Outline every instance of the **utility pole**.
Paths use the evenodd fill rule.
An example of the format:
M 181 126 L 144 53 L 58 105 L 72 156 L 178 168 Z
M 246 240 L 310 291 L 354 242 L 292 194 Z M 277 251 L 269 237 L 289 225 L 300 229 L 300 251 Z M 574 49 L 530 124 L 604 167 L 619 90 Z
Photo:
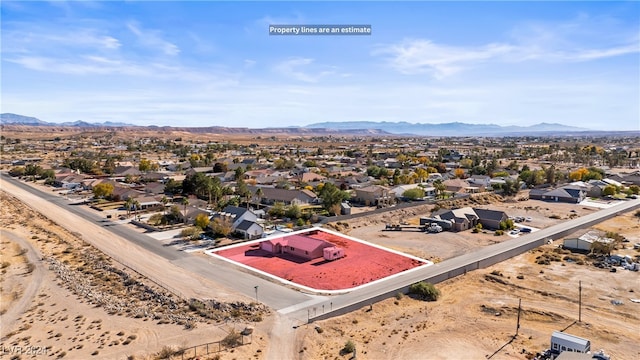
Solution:
M 582 306 L 581 301 L 582 297 L 581 292 L 582 292 L 581 281 L 579 281 L 579 317 L 578 322 L 581 322 L 581 310 Z
M 519 331 L 520 326 L 520 322 L 521 306 L 521 299 L 519 299 L 519 303 L 517 319 L 517 325 L 516 332 L 515 336 L 517 336 Z

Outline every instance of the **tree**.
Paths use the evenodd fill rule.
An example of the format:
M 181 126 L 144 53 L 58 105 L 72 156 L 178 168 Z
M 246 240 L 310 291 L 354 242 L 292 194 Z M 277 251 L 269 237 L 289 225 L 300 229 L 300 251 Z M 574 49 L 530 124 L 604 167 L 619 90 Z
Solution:
M 404 191 L 402 195 L 402 196 L 410 200 L 416 200 L 424 198 L 425 194 L 424 190 L 418 187 Z
M 330 212 L 336 213 L 336 205 L 338 205 L 342 202 L 350 198 L 349 192 L 342 191 L 332 183 L 325 183 L 320 192 L 319 197 L 322 201 L 324 209 Z
M 512 196 L 516 195 L 519 191 L 520 190 L 519 181 L 517 180 L 507 179 L 506 178 L 505 183 L 502 187 L 503 193 L 506 196 Z
M 276 202 L 269 210 L 268 213 L 271 217 L 278 218 L 280 218 L 284 216 L 285 212 L 285 208 L 284 203 L 280 202 Z
M 634 185 L 629 186 L 629 190 L 630 190 L 632 194 L 636 194 L 636 195 L 640 194 L 640 186 L 634 184 Z
M 216 162 L 213 167 L 213 172 L 216 173 L 227 172 L 227 165 L 226 163 Z
M 204 213 L 203 213 L 196 215 L 195 221 L 195 225 L 201 229 L 204 230 L 207 228 L 210 223 L 210 220 L 208 215 Z
M 163 212 L 166 216 L 166 206 L 169 202 L 170 200 L 165 196 L 163 196 L 160 201 L 163 205 Z
M 444 198 L 444 194 L 446 190 L 446 186 L 442 181 L 441 179 L 440 179 L 433 181 L 433 185 L 435 189 L 436 195 L 436 197 L 439 197 Z
M 416 295 L 422 299 L 428 301 L 437 301 L 440 295 L 440 292 L 433 284 L 421 281 L 417 283 L 412 284 L 409 288 L 409 293 Z
M 262 188 L 258 187 L 255 193 L 255 194 L 257 198 L 257 203 L 260 204 L 264 195 Z
M 139 165 L 139 171 L 144 172 L 148 172 L 151 168 L 151 161 L 147 159 L 141 159 Z
M 464 168 L 469 169 L 473 166 L 473 160 L 468 158 L 464 158 L 466 159 L 461 159 L 459 163 L 460 163 L 460 166 Z
M 100 198 L 104 198 L 109 197 L 113 194 L 114 189 L 114 185 L 110 183 L 106 182 L 105 182 L 98 184 L 93 187 L 93 191 L 94 197 Z
M 133 199 L 132 204 L 133 210 L 134 208 L 134 219 L 135 219 L 139 220 L 138 211 L 140 208 L 140 203 L 137 199 Z
M 465 173 L 464 169 L 460 168 L 456 168 L 454 171 L 454 174 L 457 178 L 462 179 L 465 177 Z
M 127 219 L 130 215 L 130 214 L 134 199 L 130 197 L 125 201 L 124 205 L 125 209 L 127 212 Z
M 202 230 L 200 227 L 196 226 L 192 226 L 184 229 L 181 231 L 181 235 L 185 240 L 192 241 L 198 240 L 200 236 L 201 233 L 202 235 Z
M 187 207 L 190 203 L 189 199 L 187 197 L 183 197 L 181 203 L 183 205 L 184 209 L 184 222 L 186 225 L 187 219 Z
M 292 219 L 297 219 L 301 217 L 302 216 L 302 212 L 299 205 L 294 204 L 290 206 L 289 207 L 285 213 L 286 217 L 288 217 Z
M 232 223 L 228 217 L 215 217 L 209 226 L 213 229 L 212 230 L 216 235 L 224 237 L 228 236 L 232 230 Z
M 16 177 L 20 177 L 24 175 L 25 173 L 25 169 L 26 168 L 18 166 L 20 167 L 15 167 L 10 170 L 9 173 L 11 176 Z
M 426 169 L 420 167 L 416 169 L 415 170 L 414 172 L 417 177 L 418 182 L 421 183 L 425 181 L 428 177 L 428 173 Z
M 617 188 L 613 185 L 607 185 L 602 191 L 602 195 L 605 196 L 612 196 L 616 194 L 617 190 Z
M 149 224 L 155 226 L 162 225 L 166 224 L 166 217 L 162 214 L 157 213 L 152 215 L 151 215 L 148 221 Z
M 170 179 L 166 182 L 165 187 L 165 192 L 172 195 L 178 194 L 182 192 L 182 182 L 177 181 L 173 179 Z

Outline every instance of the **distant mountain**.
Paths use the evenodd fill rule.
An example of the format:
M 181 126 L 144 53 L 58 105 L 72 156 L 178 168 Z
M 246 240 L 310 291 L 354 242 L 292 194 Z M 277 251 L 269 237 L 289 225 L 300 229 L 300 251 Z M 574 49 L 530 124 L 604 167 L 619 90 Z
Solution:
M 49 123 L 38 119 L 34 117 L 30 117 L 9 113 L 2 113 L 0 116 L 0 123 L 3 124 L 26 125 L 49 125 Z
M 535 133 L 563 133 L 589 131 L 589 129 L 563 125 L 552 123 L 542 123 L 530 126 L 501 126 L 493 124 L 470 124 L 458 122 L 433 124 L 414 124 L 406 122 L 382 122 L 360 121 L 355 121 L 351 122 L 325 122 L 312 124 L 305 127 L 310 128 L 324 128 L 340 130 L 369 129 L 376 129 L 395 134 L 409 134 L 425 136 L 439 136 L 482 135 L 486 136 L 497 135 L 523 135 Z
M 116 127 L 133 126 L 135 125 L 123 123 L 107 121 L 102 123 L 91 123 L 79 120 L 74 122 L 54 123 L 43 121 L 34 117 L 30 117 L 9 113 L 0 114 L 0 124 L 7 125 L 9 124 L 16 125 L 50 126 L 62 126 L 85 127 Z

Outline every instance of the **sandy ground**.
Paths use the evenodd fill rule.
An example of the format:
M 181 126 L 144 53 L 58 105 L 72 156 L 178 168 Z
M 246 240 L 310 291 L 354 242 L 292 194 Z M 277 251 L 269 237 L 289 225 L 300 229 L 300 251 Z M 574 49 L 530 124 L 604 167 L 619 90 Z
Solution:
M 615 273 L 594 267 L 586 256 L 560 252 L 557 241 L 499 264 L 438 284 L 442 296 L 438 302 L 424 302 L 407 296 L 389 299 L 373 305 L 373 312 L 367 307 L 346 315 L 301 327 L 298 333 L 298 359 L 349 359 L 352 355 L 339 352 L 349 339 L 357 346 L 357 359 L 526 359 L 549 347 L 551 333 L 557 329 L 592 340 L 592 350 L 603 349 L 615 359 L 640 358 L 640 304 L 631 302 L 630 298 L 640 298 L 640 273 L 621 270 Z M 423 215 L 412 210 L 399 210 L 398 213 L 389 213 L 349 223 L 350 235 L 411 253 L 417 250 L 443 258 L 455 256 L 461 247 L 471 249 L 486 244 L 482 237 L 469 231 L 460 233 L 425 234 L 416 232 L 382 232 L 383 223 Z M 567 204 L 551 204 L 535 201 L 524 201 L 515 203 L 496 203 L 491 208 L 503 208 L 510 215 L 532 216 L 531 226 L 545 227 L 562 220 L 548 218 L 555 214 L 567 219 L 575 211 L 580 215 L 594 210 Z M 640 219 L 629 213 L 601 223 L 594 228 L 617 232 L 630 239 L 625 248 L 616 252 L 637 257 L 640 253 L 630 247 L 640 236 Z M 536 265 L 536 257 L 543 254 L 556 254 L 559 260 L 547 265 Z M 521 298 L 523 310 L 519 335 L 515 338 L 518 302 Z M 578 281 L 582 281 L 582 322 L 578 322 Z M 621 300 L 623 305 L 613 305 L 612 300 Z M 577 265 L 576 260 L 584 260 L 585 265 Z M 561 260 L 569 255 L 574 261 Z
M 406 296 L 390 299 L 344 316 L 299 327 L 292 333 L 293 322 L 286 317 L 272 316 L 257 324 L 199 322 L 195 329 L 186 330 L 184 324 L 132 317 L 126 311 L 110 312 L 72 291 L 47 264 L 38 261 L 38 256 L 66 258 L 82 240 L 74 233 L 104 236 L 99 230 L 79 225 L 77 229 L 65 229 L 42 217 L 11 197 L 1 193 L 1 230 L 12 234 L 1 238 L 3 271 L 2 276 L 2 348 L 5 354 L 18 355 L 16 345 L 32 353 L 21 352 L 21 358 L 122 359 L 135 355 L 135 358 L 152 358 L 167 345 L 175 349 L 223 339 L 232 329 L 239 330 L 247 325 L 256 326 L 251 344 L 199 358 L 244 359 L 262 359 L 270 349 L 270 359 L 281 353 L 281 359 L 348 359 L 351 355 L 341 355 L 340 350 L 348 339 L 356 343 L 358 359 L 413 359 L 492 358 L 499 359 L 526 358 L 548 347 L 551 331 L 566 329 L 570 333 L 591 339 L 594 349 L 603 348 L 617 359 L 638 358 L 640 353 L 637 345 L 640 341 L 640 305 L 628 300 L 640 297 L 639 273 L 620 271 L 613 273 L 571 261 L 553 262 L 549 265 L 535 265 L 535 258 L 543 253 L 553 254 L 557 242 L 486 269 L 476 271 L 438 285 L 443 295 L 438 302 L 426 303 Z M 430 205 L 358 219 L 335 226 L 352 236 L 411 254 L 436 260 L 448 258 L 494 242 L 508 240 L 508 236 L 495 237 L 491 234 L 454 233 L 426 234 L 415 232 L 383 232 L 384 224 L 404 221 L 415 223 L 420 216 L 429 215 Z M 510 215 L 531 216 L 529 226 L 541 228 L 597 209 L 567 204 L 550 204 L 537 201 L 495 202 L 490 205 L 483 200 L 458 206 L 468 205 L 504 209 Z M 630 213 L 597 225 L 602 230 L 619 232 L 631 240 L 627 245 L 639 242 L 640 221 Z M 583 292 L 582 322 L 577 324 L 577 280 L 582 280 Z M 522 318 L 519 337 L 514 338 L 518 299 L 522 299 Z M 295 354 L 267 348 L 290 340 Z M 63 214 L 48 214 L 68 227 L 78 225 Z M 198 289 L 202 279 L 193 279 L 181 284 L 185 290 Z M 178 286 L 187 274 L 177 271 L 168 278 Z M 12 322 L 9 315 L 18 308 L 28 303 L 25 311 Z M 38 283 L 36 294 L 31 296 L 25 284 Z M 108 238 L 117 246 L 127 246 L 126 240 Z M 28 242 L 35 251 L 20 254 Z M 43 274 L 38 276 L 38 264 L 45 265 Z M 627 249 L 622 252 L 636 256 L 638 251 Z M 46 212 L 48 203 L 35 206 Z M 623 305 L 613 305 L 610 300 L 621 300 Z M 35 265 L 29 272 L 29 262 Z
M 335 226 L 342 232 L 354 237 L 429 260 L 438 261 L 462 255 L 481 247 L 512 239 L 509 235 L 495 236 L 493 231 L 487 229 L 475 234 L 468 231 L 455 233 L 451 232 L 444 232 L 436 234 L 424 233 L 416 230 L 394 231 L 385 231 L 385 224 L 399 224 L 405 222 L 411 225 L 419 225 L 419 217 L 429 217 L 433 209 L 433 205 L 426 205 L 408 209 L 396 210 L 383 214 L 359 218 L 345 222 L 347 226 L 343 224 Z M 508 216 L 515 216 L 530 217 L 531 221 L 518 224 L 536 229 L 545 228 L 571 218 L 584 215 L 598 210 L 597 208 L 561 203 L 548 203 L 535 200 L 513 201 L 502 201 L 500 197 L 489 194 L 476 200 L 459 200 L 449 205 L 460 207 L 468 206 L 505 211 Z
M 116 298 L 114 307 L 107 301 L 97 301 L 113 295 L 93 283 L 112 282 L 110 288 L 117 290 L 120 286 L 109 271 L 91 273 L 80 268 L 89 268 L 92 264 L 80 261 L 76 254 L 101 254 L 98 250 L 85 243 L 74 234 L 38 214 L 4 192 L 0 192 L 0 214 L 2 237 L 0 241 L 2 272 L 1 333 L 0 348 L 2 357 L 19 359 L 38 358 L 98 359 L 157 358 L 157 354 L 167 348 L 177 350 L 224 339 L 230 332 L 239 331 L 248 326 L 255 327 L 253 335 L 245 338 L 250 344 L 214 353 L 217 344 L 211 344 L 212 357 L 218 355 L 221 359 L 244 358 L 261 359 L 267 346 L 267 332 L 274 321 L 268 318 L 263 323 L 254 323 L 241 320 L 226 322 L 207 321 L 196 317 L 184 305 L 168 312 L 153 306 L 154 297 L 165 296 L 162 289 L 144 284 L 144 278 L 131 273 L 131 279 L 146 289 L 143 294 L 152 294 L 150 299 L 133 290 L 130 295 Z M 90 282 L 85 293 L 79 293 L 77 287 L 55 270 L 51 259 L 71 273 L 86 275 Z M 124 270 L 107 258 L 97 257 L 95 263 L 104 265 L 107 271 L 111 265 Z M 195 328 L 187 329 L 187 322 L 179 319 L 196 319 L 191 323 Z M 136 315 L 151 308 L 151 316 Z M 185 358 L 193 358 L 193 349 L 185 353 Z M 199 347 L 199 354 L 204 352 L 205 347 Z M 115 306 L 123 304 L 118 311 Z M 175 298 L 175 304 L 182 304 Z

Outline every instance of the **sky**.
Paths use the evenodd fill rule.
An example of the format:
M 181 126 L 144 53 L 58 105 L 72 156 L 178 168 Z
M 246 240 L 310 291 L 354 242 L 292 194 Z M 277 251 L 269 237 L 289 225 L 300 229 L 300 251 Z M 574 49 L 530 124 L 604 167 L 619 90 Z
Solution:
M 451 122 L 527 126 L 543 122 L 557 123 L 597 130 L 640 130 L 640 2 L 521 2 L 460 2 L 339 2 L 87 1 L 1 1 L 1 112 L 33 116 L 45 121 L 123 122 L 136 125 L 217 126 L 258 128 L 300 126 L 329 121 L 405 121 L 411 123 L 444 123 Z M 349 35 L 285 36 L 269 35 L 269 25 L 371 25 L 372 35 Z

